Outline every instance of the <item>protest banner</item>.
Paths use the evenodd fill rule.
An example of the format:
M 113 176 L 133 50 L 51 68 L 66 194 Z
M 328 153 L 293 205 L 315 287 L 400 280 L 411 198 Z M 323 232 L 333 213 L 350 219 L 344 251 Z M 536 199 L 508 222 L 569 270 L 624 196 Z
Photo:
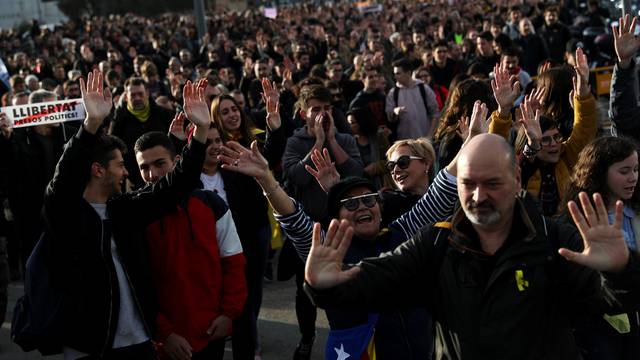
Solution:
M 384 9 L 383 8 L 382 4 L 377 4 L 371 1 L 361 1 L 356 3 L 356 6 L 361 13 L 371 13 L 380 12 Z
M 66 100 L 62 100 L 32 104 L 27 104 L 0 108 L 0 112 L 6 113 L 14 128 L 18 128 L 32 126 L 57 123 L 78 120 L 83 120 L 85 117 L 85 111 L 82 99 L 70 99 Z
M 272 19 L 276 19 L 277 17 L 277 8 L 271 7 L 266 7 L 264 8 L 263 9 L 263 15 L 268 18 Z

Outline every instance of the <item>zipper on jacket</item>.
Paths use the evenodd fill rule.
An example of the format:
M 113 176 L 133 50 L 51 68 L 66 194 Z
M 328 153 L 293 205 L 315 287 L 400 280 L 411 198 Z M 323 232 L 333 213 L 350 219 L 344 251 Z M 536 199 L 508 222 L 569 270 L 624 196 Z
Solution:
M 103 259 L 108 276 L 109 284 L 109 313 L 107 327 L 107 331 L 105 339 L 105 343 L 101 353 L 101 357 L 103 357 L 108 347 L 109 338 L 110 338 L 109 334 L 111 327 L 111 322 L 113 311 L 113 283 L 110 269 L 109 268 L 107 258 L 105 254 L 104 231 L 104 222 L 100 217 L 101 231 L 101 239 L 100 243 Z

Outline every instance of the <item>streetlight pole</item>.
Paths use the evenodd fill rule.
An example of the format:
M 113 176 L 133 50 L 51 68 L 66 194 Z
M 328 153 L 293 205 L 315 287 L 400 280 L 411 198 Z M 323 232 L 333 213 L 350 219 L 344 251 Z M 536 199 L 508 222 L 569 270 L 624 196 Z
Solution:
M 207 30 L 206 26 L 205 15 L 204 0 L 194 0 L 194 14 L 196 21 L 197 30 L 199 39 L 202 39 Z
M 631 12 L 631 0 L 621 0 L 622 6 L 623 15 L 630 14 Z

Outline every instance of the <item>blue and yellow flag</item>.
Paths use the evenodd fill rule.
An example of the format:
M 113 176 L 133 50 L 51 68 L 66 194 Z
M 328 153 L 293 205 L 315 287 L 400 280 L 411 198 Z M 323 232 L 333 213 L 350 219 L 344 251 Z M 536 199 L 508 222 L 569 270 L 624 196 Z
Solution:
M 376 360 L 374 341 L 374 334 L 375 328 L 378 318 L 378 314 L 369 314 L 367 323 L 352 328 L 337 330 L 330 330 L 328 336 L 325 352 L 325 360 Z

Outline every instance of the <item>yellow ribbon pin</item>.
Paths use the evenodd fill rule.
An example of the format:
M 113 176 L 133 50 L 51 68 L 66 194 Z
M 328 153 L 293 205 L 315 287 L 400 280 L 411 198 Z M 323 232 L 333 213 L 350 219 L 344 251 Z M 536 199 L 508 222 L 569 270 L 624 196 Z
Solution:
M 519 291 L 521 292 L 525 291 L 525 289 L 529 287 L 529 283 L 528 281 L 524 279 L 524 274 L 523 270 L 516 270 L 515 273 L 516 283 Z

